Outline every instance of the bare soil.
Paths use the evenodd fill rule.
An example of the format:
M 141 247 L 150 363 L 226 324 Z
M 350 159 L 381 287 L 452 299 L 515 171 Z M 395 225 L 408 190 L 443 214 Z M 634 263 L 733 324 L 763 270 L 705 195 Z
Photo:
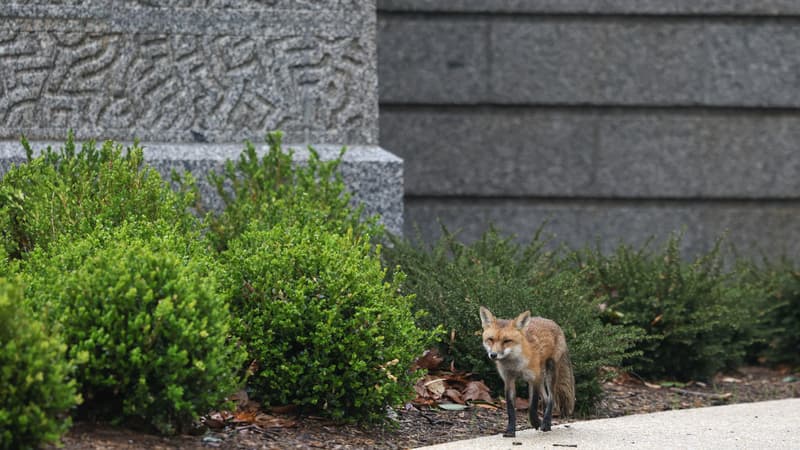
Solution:
M 484 404 L 457 411 L 408 405 L 396 413 L 397 429 L 367 428 L 351 425 L 340 425 L 320 418 L 306 417 L 259 415 L 261 420 L 251 423 L 228 424 L 221 428 L 200 428 L 196 435 L 169 437 L 154 436 L 129 430 L 85 423 L 77 423 L 64 438 L 64 448 L 68 450 L 193 449 L 221 448 L 226 449 L 404 449 L 499 433 L 505 427 L 506 415 L 499 401 L 496 407 Z M 603 385 L 605 396 L 591 416 L 577 419 L 584 420 L 716 405 L 800 397 L 800 373 L 756 367 L 745 367 L 734 373 L 717 375 L 711 383 L 647 383 L 629 375 L 621 376 Z M 519 414 L 518 430 L 529 427 L 524 414 Z M 554 419 L 554 424 L 575 421 Z

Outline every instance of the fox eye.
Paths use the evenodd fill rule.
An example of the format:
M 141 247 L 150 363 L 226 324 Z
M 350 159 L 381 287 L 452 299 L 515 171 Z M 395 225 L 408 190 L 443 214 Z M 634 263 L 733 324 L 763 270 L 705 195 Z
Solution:
M 504 339 L 503 341 L 503 345 L 507 345 L 512 343 L 512 340 L 508 339 Z
M 488 338 L 487 337 L 486 342 L 491 345 L 492 343 L 493 345 L 494 339 L 492 338 Z

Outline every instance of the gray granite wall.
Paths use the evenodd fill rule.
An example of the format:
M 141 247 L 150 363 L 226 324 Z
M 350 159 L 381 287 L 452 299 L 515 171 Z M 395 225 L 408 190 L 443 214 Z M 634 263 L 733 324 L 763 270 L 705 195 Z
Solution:
M 382 212 L 389 228 L 399 232 L 402 226 L 402 161 L 378 147 L 378 110 L 376 36 L 376 9 L 374 0 L 0 0 L 0 142 L 8 159 L 23 155 L 21 147 L 14 144 L 22 133 L 35 143 L 66 138 L 67 129 L 73 128 L 78 139 L 142 140 L 148 159 L 185 167 L 218 166 L 226 156 L 237 155 L 245 138 L 260 143 L 267 131 L 279 129 L 285 132 L 284 141 L 293 146 L 358 146 L 358 152 L 346 155 L 347 180 L 359 200 L 366 201 L 368 212 Z
M 380 94 L 380 142 L 405 158 L 406 233 L 413 231 L 415 223 L 429 240 L 438 234 L 437 218 L 469 240 L 478 236 L 490 222 L 525 239 L 547 218 L 550 231 L 574 246 L 600 239 L 609 247 L 621 240 L 639 244 L 652 235 L 663 236 L 671 231 L 685 229 L 685 250 L 690 254 L 710 248 L 716 236 L 728 230 L 731 241 L 743 252 L 800 256 L 800 5 L 791 1 L 559 1 L 537 0 L 498 2 L 476 1 L 379 0 L 378 39 Z

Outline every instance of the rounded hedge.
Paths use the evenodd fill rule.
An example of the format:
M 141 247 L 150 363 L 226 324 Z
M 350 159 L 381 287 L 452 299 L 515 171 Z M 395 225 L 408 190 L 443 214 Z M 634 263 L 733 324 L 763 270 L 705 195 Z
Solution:
M 47 248 L 62 236 L 83 237 L 99 226 L 117 226 L 127 221 L 142 220 L 163 220 L 172 224 L 179 224 L 188 230 L 198 229 L 197 219 L 189 212 L 196 198 L 192 189 L 173 190 L 154 168 L 145 163 L 142 147 L 136 144 L 124 149 L 122 145 L 108 140 L 99 145 L 92 141 L 84 142 L 79 150 L 71 132 L 64 146 L 57 150 L 48 147 L 34 158 L 34 151 L 23 137 L 22 144 L 27 152 L 27 162 L 10 167 L 0 181 L 0 244 L 12 259 L 21 259 L 28 252 L 37 247 Z M 193 182 L 190 176 L 181 181 L 189 187 Z
M 411 297 L 399 294 L 400 276 L 388 283 L 378 255 L 367 241 L 323 230 L 311 224 L 295 225 L 280 223 L 267 231 L 253 227 L 231 242 L 223 258 L 227 263 L 233 311 L 238 319 L 237 333 L 259 368 L 248 384 L 254 396 L 269 405 L 295 404 L 303 410 L 323 414 L 336 419 L 363 421 L 380 421 L 385 419 L 385 406 L 399 404 L 409 398 L 419 374 L 408 371 L 412 361 L 425 349 L 432 334 L 418 329 L 411 311 Z
M 81 412 L 131 426 L 146 426 L 167 434 L 178 431 L 236 389 L 235 373 L 243 362 L 243 354 L 229 338 L 229 312 L 224 300 L 219 294 L 216 266 L 199 241 L 165 225 L 126 224 L 113 230 L 97 230 L 86 238 L 71 242 L 62 239 L 55 252 L 35 251 L 28 267 L 30 274 L 29 297 L 34 307 L 46 314 L 50 322 L 59 328 L 69 347 L 68 353 L 77 366 L 77 376 L 85 402 Z
M 47 334 L 42 323 L 32 318 L 23 308 L 22 289 L 14 283 L 0 278 L 0 449 L 13 449 L 36 448 L 43 444 L 56 441 L 68 428 L 71 422 L 66 412 L 80 401 L 80 396 L 76 395 L 75 382 L 69 378 L 70 368 L 65 356 L 66 347 L 57 337 Z

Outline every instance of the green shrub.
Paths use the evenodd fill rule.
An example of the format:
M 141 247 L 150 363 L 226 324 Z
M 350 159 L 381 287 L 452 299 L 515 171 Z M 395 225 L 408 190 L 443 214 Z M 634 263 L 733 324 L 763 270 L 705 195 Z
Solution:
M 786 364 L 793 367 L 800 367 L 800 269 L 790 260 L 784 258 L 776 262 L 764 261 L 760 266 L 750 262 L 740 262 L 738 273 L 742 283 L 754 285 L 762 290 L 764 295 L 752 319 L 757 323 L 761 323 L 763 340 L 749 349 L 749 360 L 773 365 Z
M 478 311 L 483 304 L 499 317 L 511 318 L 526 310 L 531 310 L 532 314 L 555 320 L 564 329 L 574 366 L 577 394 L 576 410 L 580 413 L 588 413 L 601 395 L 599 367 L 620 365 L 638 334 L 619 326 L 605 325 L 598 319 L 591 291 L 585 284 L 580 273 L 562 266 L 557 254 L 545 250 L 545 242 L 538 233 L 526 247 L 489 229 L 475 244 L 467 245 L 457 241 L 455 236 L 444 230 L 443 237 L 430 248 L 420 244 L 394 238 L 392 248 L 387 248 L 384 254 L 390 264 L 399 265 L 408 276 L 406 287 L 415 297 L 415 310 L 429 312 L 419 323 L 427 329 L 442 323 L 448 334 L 439 344 L 444 355 L 455 361 L 456 367 L 481 375 L 493 390 L 501 393 L 502 383 L 493 364 L 487 357 L 481 343 L 481 327 Z
M 228 161 L 221 174 L 211 173 L 209 177 L 223 201 L 225 209 L 218 215 L 210 215 L 207 221 L 211 231 L 210 236 L 219 250 L 225 249 L 228 241 L 238 236 L 256 221 L 264 230 L 288 217 L 294 218 L 305 217 L 316 222 L 325 229 L 342 233 L 350 229 L 356 236 L 369 235 L 373 238 L 380 237 L 382 230 L 375 217 L 362 221 L 363 207 L 352 208 L 350 204 L 351 196 L 347 191 L 338 169 L 345 150 L 334 160 L 323 162 L 313 148 L 309 147 L 310 156 L 306 165 L 292 163 L 293 151 L 283 151 L 281 142 L 282 132 L 272 132 L 267 135 L 266 140 L 269 145 L 269 152 L 259 159 L 254 146 L 249 141 L 237 162 Z
M 62 239 L 49 251 L 37 250 L 33 252 L 26 267 L 30 280 L 28 291 L 31 305 L 60 330 L 68 346 L 68 354 L 77 366 L 77 377 L 85 403 L 79 412 L 102 419 L 137 427 L 152 427 L 163 433 L 179 431 L 234 390 L 237 384 L 235 373 L 243 363 L 243 354 L 229 338 L 229 312 L 219 289 L 217 265 L 197 236 L 160 222 L 156 223 L 126 223 L 110 230 L 100 228 L 80 240 Z
M 379 421 L 385 418 L 385 406 L 398 404 L 408 399 L 418 375 L 409 371 L 410 365 L 431 340 L 431 333 L 417 329 L 410 308 L 411 299 L 398 293 L 402 274 L 388 284 L 378 256 L 372 249 L 367 236 L 356 238 L 352 233 L 340 234 L 324 230 L 315 223 L 303 224 L 289 220 L 264 231 L 258 223 L 230 243 L 230 247 L 222 256 L 228 267 L 233 311 L 239 321 L 237 333 L 260 368 L 248 381 L 253 396 L 270 405 L 294 404 L 306 411 L 312 411 L 337 419 L 364 421 Z
M 76 395 L 74 380 L 69 379 L 70 369 L 65 356 L 65 345 L 56 337 L 46 333 L 43 324 L 33 319 L 23 308 L 22 288 L 5 279 L 0 279 L 0 449 L 24 449 L 37 448 L 43 444 L 57 441 L 71 424 L 66 412 L 80 401 L 80 396 Z
M 144 163 L 142 148 L 135 144 L 123 152 L 122 145 L 107 141 L 98 149 L 92 141 L 83 144 L 78 152 L 71 132 L 64 146 L 59 152 L 48 147 L 39 157 L 33 157 L 33 150 L 23 137 L 22 143 L 26 150 L 28 162 L 11 168 L 0 182 L 0 237 L 9 257 L 18 258 L 38 245 L 45 247 L 62 235 L 78 237 L 88 234 L 98 225 L 111 226 L 139 218 L 150 220 L 162 219 L 170 223 L 180 224 L 191 230 L 197 222 L 188 210 L 194 201 L 189 189 L 185 194 L 176 194 L 155 170 Z
M 0 277 L 7 277 L 15 272 L 16 270 L 13 263 L 9 258 L 4 247 L 0 244 Z
M 649 339 L 639 341 L 638 348 L 643 353 L 630 361 L 634 370 L 645 377 L 670 377 L 684 380 L 710 377 L 717 371 L 741 363 L 746 349 L 758 339 L 757 324 L 753 319 L 756 301 L 761 295 L 754 286 L 737 283 L 731 272 L 724 272 L 719 242 L 709 253 L 700 256 L 692 262 L 685 262 L 679 253 L 680 236 L 672 235 L 659 253 L 652 251 L 647 244 L 637 251 L 622 243 L 613 254 L 606 256 L 598 250 L 587 249 L 577 256 L 596 294 L 604 299 L 604 317 L 606 321 L 637 327 L 645 331 Z

